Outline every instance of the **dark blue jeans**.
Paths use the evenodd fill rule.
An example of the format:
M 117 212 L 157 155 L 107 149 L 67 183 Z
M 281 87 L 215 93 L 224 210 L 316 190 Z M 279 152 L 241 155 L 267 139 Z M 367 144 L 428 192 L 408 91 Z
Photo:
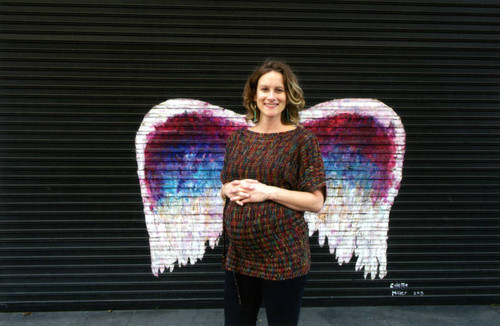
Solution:
M 268 325 L 297 325 L 301 308 L 304 289 L 307 281 L 307 275 L 301 276 L 296 278 L 280 281 L 274 281 L 257 278 L 236 273 L 229 271 L 225 271 L 225 283 L 224 287 L 225 293 L 224 301 L 225 325 L 230 326 L 255 325 L 260 306 L 263 302 L 265 308 L 268 321 Z

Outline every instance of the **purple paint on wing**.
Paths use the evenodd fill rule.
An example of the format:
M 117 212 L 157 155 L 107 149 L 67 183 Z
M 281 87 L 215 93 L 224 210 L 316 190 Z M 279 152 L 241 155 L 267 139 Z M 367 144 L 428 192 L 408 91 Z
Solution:
M 185 112 L 170 118 L 162 124 L 155 127 L 155 132 L 148 135 L 148 141 L 145 150 L 145 172 L 147 189 L 155 202 L 161 201 L 167 194 L 191 196 L 201 195 L 207 188 L 220 186 L 219 177 L 223 162 L 225 143 L 229 134 L 242 125 L 225 118 L 215 117 L 207 110 L 192 112 Z

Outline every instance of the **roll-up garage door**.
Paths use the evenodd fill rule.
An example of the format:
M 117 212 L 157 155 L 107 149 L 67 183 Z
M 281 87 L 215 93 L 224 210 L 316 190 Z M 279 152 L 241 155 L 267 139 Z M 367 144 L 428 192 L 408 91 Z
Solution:
M 320 247 L 317 232 L 311 237 L 312 267 L 304 301 L 305 306 L 498 303 L 500 291 L 499 258 L 500 119 L 499 100 L 499 41 L 500 3 L 492 0 L 381 1 L 369 0 L 329 1 L 142 1 L 18 0 L 0 2 L 1 209 L 0 214 L 0 307 L 2 311 L 182 308 L 222 307 L 223 277 L 220 261 L 223 246 L 206 247 L 202 260 L 153 276 L 151 269 L 150 244 L 138 175 L 135 140 L 142 121 L 152 107 L 167 100 L 183 98 L 203 101 L 242 115 L 241 94 L 247 77 L 267 56 L 283 59 L 295 69 L 304 90 L 308 107 L 336 99 L 376 99 L 391 108 L 404 127 L 406 137 L 401 186 L 390 212 L 387 228 L 387 275 L 364 276 L 364 271 L 355 271 L 356 256 L 340 267 L 327 242 Z

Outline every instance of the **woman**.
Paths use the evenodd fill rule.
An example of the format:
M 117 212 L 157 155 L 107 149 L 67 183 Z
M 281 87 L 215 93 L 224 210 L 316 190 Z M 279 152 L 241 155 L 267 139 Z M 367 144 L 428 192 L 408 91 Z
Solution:
M 324 167 L 316 137 L 298 125 L 299 112 L 304 106 L 303 93 L 290 67 L 279 61 L 268 60 L 248 78 L 243 95 L 248 119 L 255 123 L 252 127 L 235 131 L 228 138 L 223 170 L 221 174 L 222 183 L 221 196 L 226 202 L 224 210 L 224 233 L 229 239 L 229 246 L 225 259 L 225 325 L 255 325 L 258 312 L 263 300 L 269 325 L 297 325 L 303 293 L 310 267 L 310 254 L 307 225 L 304 219 L 304 211 L 318 212 L 322 208 L 326 194 Z

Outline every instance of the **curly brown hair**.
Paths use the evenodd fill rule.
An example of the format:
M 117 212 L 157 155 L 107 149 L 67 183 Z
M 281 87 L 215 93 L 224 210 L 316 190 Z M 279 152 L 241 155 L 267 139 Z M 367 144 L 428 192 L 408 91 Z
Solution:
M 255 70 L 249 77 L 246 82 L 243 94 L 243 104 L 247 111 L 246 119 L 251 121 L 258 122 L 260 117 L 260 113 L 256 106 L 254 99 L 256 94 L 258 82 L 261 76 L 271 71 L 275 71 L 282 74 L 284 83 L 287 101 L 285 109 L 282 113 L 281 120 L 283 124 L 299 124 L 299 112 L 304 108 L 305 102 L 303 95 L 303 92 L 298 83 L 298 80 L 290 67 L 284 62 L 273 59 L 267 59 L 264 63 Z

